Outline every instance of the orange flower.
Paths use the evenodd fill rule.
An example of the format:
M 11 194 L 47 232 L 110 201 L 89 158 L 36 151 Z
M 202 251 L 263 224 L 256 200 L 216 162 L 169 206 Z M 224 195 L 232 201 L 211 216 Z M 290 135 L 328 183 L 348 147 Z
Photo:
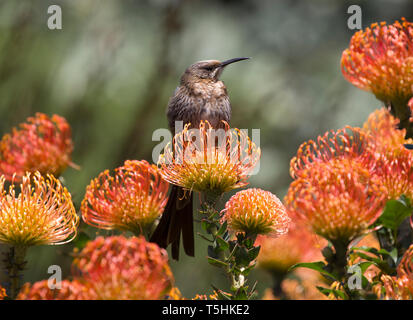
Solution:
M 256 244 L 261 246 L 260 252 L 258 256 L 258 266 L 263 269 L 280 274 L 285 274 L 291 266 L 300 262 L 307 262 L 316 261 L 322 259 L 320 251 L 320 239 L 314 234 L 310 232 L 307 228 L 291 223 L 289 229 L 288 233 L 277 238 L 273 238 L 264 236 L 259 236 L 257 239 Z
M 68 165 L 75 166 L 71 161 L 70 157 L 73 147 L 71 136 L 71 130 L 69 125 L 64 118 L 54 115 L 50 118 L 46 115 L 41 113 L 36 113 L 35 117 L 28 118 L 26 123 L 21 123 L 19 129 L 13 128 L 12 133 L 4 135 L 0 143 L 0 174 L 3 174 L 9 181 L 13 180 L 20 182 L 22 177 L 26 171 L 31 172 L 39 171 L 43 175 L 50 173 L 57 177 L 61 174 Z
M 351 39 L 349 48 L 343 52 L 341 60 L 341 66 L 344 77 L 350 82 L 361 89 L 370 91 L 380 100 L 387 104 L 390 102 L 402 102 L 405 106 L 413 94 L 412 90 L 413 80 L 413 24 L 407 21 L 403 18 L 401 22 L 397 21 L 393 25 L 388 25 L 384 22 L 379 24 L 375 23 L 363 31 L 358 31 Z
M 122 236 L 113 236 L 108 238 L 98 237 L 93 241 L 89 242 L 76 258 L 74 262 L 74 267 L 80 271 L 80 276 L 83 280 L 86 286 L 96 295 L 96 299 L 110 300 L 114 299 L 125 300 L 130 300 L 163 299 L 168 295 L 173 286 L 173 277 L 168 264 L 168 259 L 166 251 L 158 247 L 156 244 L 147 242 L 143 237 L 135 237 L 128 239 Z
M 373 137 L 372 144 L 375 150 L 376 164 L 375 174 L 379 177 L 388 194 L 388 199 L 398 199 L 403 194 L 413 200 L 413 153 L 405 148 L 403 144 L 409 144 L 413 143 L 413 139 L 405 139 L 405 130 L 398 130 L 397 127 L 399 120 L 392 116 L 387 110 L 383 108 L 372 113 L 364 125 L 362 129 Z
M 21 246 L 42 245 L 46 244 L 51 245 L 63 244 L 72 241 L 77 233 L 77 228 L 79 220 L 72 202 L 70 194 L 66 188 L 61 185 L 60 181 L 50 175 L 43 177 L 38 171 L 33 175 L 27 173 L 22 177 L 22 181 L 18 195 L 16 195 L 14 183 L 11 185 L 7 194 L 4 189 L 5 178 L 0 176 L 0 242 Z
M 312 270 L 306 269 L 302 269 L 296 271 L 297 278 L 288 278 L 284 280 L 282 284 L 282 288 L 286 295 L 292 300 L 326 300 L 329 299 L 316 288 L 325 286 L 324 280 L 317 273 Z
M 82 283 L 76 280 L 72 281 L 67 280 L 63 280 L 59 283 L 61 288 L 56 288 L 52 289 L 49 287 L 48 280 L 43 280 L 33 284 L 27 283 L 23 286 L 18 295 L 16 300 L 93 300 L 96 298 L 91 291 Z
M 240 191 L 230 198 L 224 207 L 222 221 L 227 221 L 229 229 L 235 232 L 243 232 L 249 235 L 269 235 L 275 237 L 287 233 L 290 220 L 284 206 L 276 196 L 270 192 L 254 188 Z
M 311 166 L 303 172 L 301 177 L 292 182 L 285 199 L 286 206 L 296 217 L 307 222 L 314 232 L 327 239 L 334 242 L 336 240 L 347 243 L 363 233 L 379 216 L 384 206 L 387 195 L 380 184 L 380 180 L 359 162 L 351 159 L 334 159 L 327 162 Z
M 97 178 L 93 179 L 87 188 L 85 197 L 81 205 L 82 217 L 85 222 L 93 226 L 104 229 L 113 229 L 128 230 L 133 232 L 139 234 L 148 229 L 161 214 L 167 201 L 168 183 L 163 180 L 156 166 L 152 165 L 145 161 L 127 160 L 123 166 L 115 169 L 115 175 L 111 176 L 108 170 L 100 174 Z
M 385 299 L 398 300 L 413 300 L 413 246 L 412 244 L 403 256 L 397 269 L 397 277 L 384 276 L 383 275 L 381 279 L 383 283 L 385 290 Z
M 165 180 L 171 183 L 182 187 L 188 190 L 193 190 L 201 192 L 209 191 L 216 194 L 220 194 L 247 185 L 247 180 L 250 174 L 259 160 L 261 152 L 259 148 L 251 141 L 246 133 L 238 129 L 231 129 L 225 122 L 225 129 L 214 130 L 207 121 L 201 123 L 199 129 L 190 129 L 189 125 L 186 125 L 183 131 L 175 135 L 173 143 L 166 146 L 163 154 L 160 158 L 158 163 L 161 168 L 161 173 Z M 215 143 L 217 138 L 218 144 Z M 195 141 L 192 139 L 196 137 Z
M 336 131 L 331 130 L 322 136 L 318 136 L 316 141 L 310 140 L 302 144 L 299 148 L 295 157 L 293 157 L 290 163 L 290 174 L 294 179 L 302 176 L 308 173 L 308 168 L 335 159 L 353 159 L 362 163 L 366 168 L 370 168 L 374 167 L 374 155 L 371 151 L 372 140 L 370 136 L 360 129 L 347 126 Z
M 3 299 L 7 296 L 6 291 L 0 284 L 0 300 L 5 300 Z
M 370 143 L 373 144 L 376 151 L 376 155 L 383 155 L 387 156 L 388 153 L 392 154 L 396 152 L 396 156 L 401 151 L 405 150 L 404 144 L 409 143 L 413 143 L 413 139 L 405 139 L 406 129 L 398 129 L 399 120 L 390 114 L 389 110 L 382 108 L 371 113 L 363 126 L 363 131 L 372 137 Z

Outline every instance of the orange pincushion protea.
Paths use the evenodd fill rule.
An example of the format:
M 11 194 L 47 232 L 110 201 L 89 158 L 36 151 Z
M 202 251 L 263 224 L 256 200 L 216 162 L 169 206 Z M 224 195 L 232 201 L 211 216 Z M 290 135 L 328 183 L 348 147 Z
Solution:
M 164 149 L 164 153 L 160 158 L 158 163 L 161 168 L 161 173 L 165 180 L 171 183 L 182 187 L 188 190 L 192 190 L 202 192 L 208 191 L 216 194 L 220 194 L 247 185 L 247 180 L 260 158 L 261 151 L 249 138 L 245 132 L 237 129 L 231 129 L 225 122 L 225 129 L 214 130 L 207 121 L 200 123 L 199 129 L 194 129 L 190 129 L 189 124 L 185 126 L 184 130 L 175 135 L 173 142 L 168 144 Z M 215 143 L 218 136 L 218 145 Z M 193 142 L 193 136 L 197 138 Z M 194 133 L 198 130 L 198 134 Z
M 267 235 L 275 237 L 284 234 L 288 231 L 290 220 L 284 206 L 276 196 L 270 192 L 254 188 L 239 191 L 226 203 L 222 220 L 227 221 L 229 229 L 235 232 L 243 232 L 249 235 Z
M 360 129 L 347 126 L 340 130 L 326 132 L 323 136 L 319 136 L 316 141 L 310 140 L 302 144 L 299 148 L 295 157 L 293 157 L 290 163 L 290 174 L 294 179 L 308 173 L 308 168 L 312 166 L 317 166 L 318 163 L 324 163 L 334 159 L 353 159 L 362 162 L 366 168 L 370 168 L 374 167 L 374 155 L 371 151 L 372 140 L 371 137 Z
M 259 236 L 257 239 L 256 244 L 261 246 L 260 252 L 258 256 L 258 266 L 263 269 L 280 274 L 287 273 L 289 268 L 293 265 L 300 262 L 306 262 L 317 261 L 322 258 L 320 251 L 321 242 L 318 236 L 310 232 L 308 229 L 291 222 L 288 233 L 277 238 L 263 236 Z
M 123 166 L 115 169 L 115 175 L 112 177 L 107 169 L 96 178 L 92 180 L 86 190 L 86 194 L 81 206 L 82 217 L 85 222 L 93 226 L 104 229 L 113 229 L 128 230 L 140 235 L 145 230 L 150 227 L 153 223 L 162 213 L 167 200 L 167 194 L 169 185 L 161 176 L 157 167 L 145 161 L 127 160 Z
M 49 286 L 48 280 L 43 280 L 33 284 L 27 283 L 23 286 L 18 295 L 16 300 L 95 300 L 95 296 L 93 292 L 85 285 L 81 282 L 76 280 L 72 281 L 67 280 L 63 280 L 59 282 L 60 288 L 56 288 L 52 289 Z
M 397 277 L 384 276 L 383 275 L 381 279 L 383 283 L 385 291 L 385 299 L 392 300 L 413 300 L 413 245 L 411 245 L 404 255 L 397 269 Z M 381 297 L 381 291 L 377 294 Z
M 370 91 L 380 100 L 386 103 L 393 102 L 398 102 L 407 105 L 408 100 L 413 96 L 412 88 L 413 82 L 413 24 L 403 19 L 401 22 L 397 21 L 393 25 L 388 25 L 384 22 L 379 24 L 375 23 L 363 31 L 361 30 L 354 34 L 350 42 L 350 47 L 343 52 L 341 60 L 342 72 L 345 78 L 354 85 L 361 89 Z
M 387 195 L 384 188 L 380 186 L 380 179 L 373 175 L 371 171 L 363 166 L 359 161 L 348 159 L 336 159 L 326 162 L 311 166 L 303 172 L 301 177 L 292 182 L 285 199 L 285 203 L 294 216 L 306 222 L 314 232 L 331 241 L 339 241 L 343 243 L 347 243 L 363 233 L 379 216 L 384 206 Z
M 6 291 L 0 284 L 0 300 L 5 300 L 3 299 L 7 296 Z
M 19 129 L 14 128 L 11 134 L 5 134 L 0 142 L 0 174 L 3 174 L 9 181 L 13 180 L 19 182 L 26 171 L 31 172 L 39 171 L 43 175 L 50 173 L 57 177 L 61 174 L 68 165 L 75 166 L 71 161 L 70 156 L 73 149 L 73 144 L 71 138 L 71 130 L 69 125 L 64 118 L 54 115 L 51 118 L 44 114 L 40 113 L 36 113 L 35 117 L 28 118 L 26 123 L 21 123 Z
M 173 286 L 173 276 L 168 264 L 168 257 L 166 251 L 158 247 L 156 244 L 147 242 L 143 237 L 135 237 L 128 239 L 122 236 L 114 236 L 106 238 L 99 237 L 87 244 L 85 248 L 81 251 L 74 261 L 74 267 L 79 270 L 86 286 L 96 295 L 96 299 L 111 300 L 113 299 L 128 300 L 161 299 L 165 298 Z
M 376 163 L 375 173 L 381 180 L 383 185 L 386 189 L 389 199 L 398 199 L 403 194 L 413 200 L 413 153 L 405 148 L 403 144 L 413 144 L 413 139 L 405 139 L 405 130 L 398 130 L 397 127 L 399 120 L 392 116 L 389 111 L 383 108 L 372 113 L 364 125 L 362 129 L 373 137 L 372 143 L 375 151 Z
M 36 245 L 54 245 L 67 243 L 74 239 L 77 233 L 77 228 L 79 220 L 72 202 L 70 194 L 66 188 L 61 185 L 60 181 L 50 175 L 43 177 L 38 171 L 33 175 L 28 173 L 22 177 L 22 182 L 20 186 L 20 193 L 16 195 L 14 183 L 11 185 L 8 193 L 4 190 L 5 178 L 0 176 L 0 242 L 7 243 L 13 245 L 27 246 Z
M 384 154 L 385 156 L 389 153 L 398 155 L 401 151 L 405 150 L 403 144 L 409 143 L 413 143 L 413 139 L 405 139 L 405 129 L 398 129 L 399 120 L 390 114 L 389 110 L 382 108 L 371 113 L 363 126 L 363 131 L 373 137 L 370 143 L 374 144 L 376 154 Z

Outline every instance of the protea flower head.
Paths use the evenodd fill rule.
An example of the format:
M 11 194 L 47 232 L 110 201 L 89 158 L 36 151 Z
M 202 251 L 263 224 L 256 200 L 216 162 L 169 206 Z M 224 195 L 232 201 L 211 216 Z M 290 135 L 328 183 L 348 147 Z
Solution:
M 343 52 L 341 60 L 342 73 L 347 80 L 361 89 L 371 91 L 379 100 L 384 101 L 386 105 L 390 102 L 397 103 L 403 103 L 406 107 L 408 101 L 413 95 L 412 89 L 413 81 L 413 23 L 408 22 L 403 18 L 401 22 L 397 21 L 394 24 L 388 25 L 384 22 L 372 24 L 370 28 L 356 32 L 351 39 L 349 48 Z
M 385 291 L 385 299 L 398 300 L 413 300 L 413 246 L 412 244 L 405 253 L 402 258 L 397 269 L 397 277 L 382 276 L 381 280 L 382 280 Z
M 47 280 L 43 280 L 33 283 L 35 284 L 26 283 L 22 288 L 17 296 L 17 300 L 95 300 L 96 296 L 94 294 L 85 284 L 80 281 L 76 280 L 71 281 L 69 280 L 63 280 L 59 282 L 59 287 L 51 288 Z
M 17 182 L 21 182 L 21 177 L 27 172 L 33 172 L 38 171 L 43 175 L 48 174 L 52 174 L 57 177 L 63 172 L 66 167 L 70 165 L 75 167 L 70 158 L 73 148 L 73 144 L 71 138 L 71 130 L 69 125 L 64 118 L 54 115 L 51 118 L 44 114 L 40 113 L 36 113 L 35 117 L 29 117 L 26 123 L 20 124 L 19 129 L 13 128 L 12 133 L 4 135 L 0 143 L 0 174 L 4 175 L 9 182 L 13 179 Z
M 284 234 L 288 231 L 290 220 L 283 204 L 275 195 L 270 192 L 255 188 L 251 188 L 238 192 L 229 199 L 225 206 L 224 213 L 222 220 L 227 221 L 229 230 L 236 232 L 242 232 L 248 235 L 268 235 L 274 237 Z
M 261 246 L 260 252 L 257 259 L 260 268 L 279 274 L 286 274 L 291 266 L 300 262 L 306 262 L 317 261 L 321 259 L 321 240 L 318 236 L 311 232 L 306 228 L 295 223 L 291 223 L 289 229 L 288 233 L 277 238 L 275 238 L 264 236 L 259 236 L 257 239 L 256 244 Z
M 413 143 L 413 139 L 405 139 L 406 129 L 398 129 L 398 127 L 400 120 L 396 118 L 385 108 L 381 108 L 371 113 L 363 126 L 363 131 L 372 137 L 370 144 L 374 144 L 376 155 L 382 155 L 386 156 L 387 154 L 396 152 L 398 154 L 400 151 L 405 149 L 403 145 L 407 143 Z
M 320 163 L 325 163 L 332 160 L 343 159 L 351 159 L 363 163 L 364 166 L 370 168 L 374 167 L 374 155 L 371 150 L 372 140 L 369 135 L 359 128 L 355 128 L 347 126 L 336 131 L 330 130 L 323 135 L 317 137 L 316 141 L 310 140 L 301 144 L 297 152 L 297 155 L 291 159 L 290 166 L 290 174 L 294 179 L 302 176 L 308 173 L 308 169 L 312 166 L 316 166 Z
M 7 296 L 6 291 L 0 284 L 0 300 L 5 300 L 3 299 Z
M 157 167 L 145 161 L 127 160 L 124 165 L 116 169 L 113 177 L 107 169 L 96 178 L 92 180 L 86 190 L 86 194 L 81 205 L 82 217 L 85 222 L 98 228 L 128 230 L 136 234 L 140 234 L 149 228 L 162 213 L 168 197 L 167 193 L 169 185 L 161 176 Z
M 327 162 L 311 166 L 299 178 L 292 182 L 285 199 L 286 206 L 293 216 L 307 223 L 315 233 L 333 242 L 339 242 L 346 244 L 364 232 L 380 215 L 384 206 L 387 195 L 378 178 L 360 162 L 350 159 L 335 159 Z
M 382 184 L 385 188 L 389 199 L 398 199 L 402 194 L 413 200 L 413 153 L 405 148 L 403 144 L 413 144 L 413 139 L 405 139 L 405 130 L 399 130 L 397 127 L 399 120 L 392 116 L 389 111 L 383 108 L 372 113 L 364 125 L 363 130 L 373 138 L 372 145 L 375 151 L 376 165 L 375 174 L 380 177 Z
M 188 190 L 192 190 L 202 192 L 211 192 L 219 195 L 233 189 L 242 187 L 248 184 L 247 180 L 260 158 L 261 151 L 249 138 L 245 132 L 237 129 L 230 129 L 227 123 L 225 123 L 225 129 L 214 130 L 207 121 L 200 123 L 199 129 L 190 129 L 189 124 L 180 132 L 175 135 L 172 144 L 170 143 L 164 148 L 164 153 L 160 158 L 158 164 L 161 168 L 161 173 L 165 180 L 171 183 L 182 187 Z
M 173 286 L 173 276 L 168 264 L 168 257 L 166 251 L 158 247 L 156 244 L 147 242 L 143 237 L 138 237 L 126 238 L 122 236 L 114 236 L 106 238 L 99 237 L 88 243 L 84 249 L 80 252 L 74 261 L 74 266 L 80 273 L 79 275 L 87 287 L 96 295 L 96 299 L 110 300 L 114 299 L 125 300 L 131 300 L 162 299 L 169 293 Z
M 77 228 L 79 220 L 72 202 L 70 194 L 66 188 L 61 185 L 60 181 L 55 178 L 51 175 L 43 176 L 38 172 L 34 174 L 26 173 L 22 178 L 19 193 L 16 195 L 15 185 L 11 184 L 8 192 L 4 191 L 5 185 L 5 180 L 4 176 L 0 176 L 0 242 L 25 247 L 35 245 L 55 245 L 69 242 L 74 239 L 77 233 Z

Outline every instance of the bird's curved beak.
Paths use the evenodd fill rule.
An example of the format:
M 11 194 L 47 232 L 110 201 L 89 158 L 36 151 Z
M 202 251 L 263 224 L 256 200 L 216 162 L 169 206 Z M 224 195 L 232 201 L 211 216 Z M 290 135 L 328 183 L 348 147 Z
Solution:
M 222 63 L 221 61 L 220 67 L 224 67 L 235 62 L 241 61 L 244 60 L 251 59 L 248 57 L 242 57 L 238 58 L 235 58 L 223 61 Z

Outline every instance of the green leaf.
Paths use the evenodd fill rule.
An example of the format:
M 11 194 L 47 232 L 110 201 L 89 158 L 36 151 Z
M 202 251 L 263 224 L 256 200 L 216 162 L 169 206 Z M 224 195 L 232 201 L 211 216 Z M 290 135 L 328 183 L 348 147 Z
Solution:
M 250 261 L 248 251 L 249 250 L 242 246 L 238 247 L 238 250 L 235 251 L 235 260 L 237 265 L 241 267 L 247 267 L 250 263 Z
M 334 280 L 338 280 L 334 275 L 328 272 L 324 269 L 326 266 L 324 262 L 320 261 L 316 262 L 306 263 L 299 263 L 294 265 L 290 267 L 288 271 L 290 272 L 297 268 L 301 267 L 308 268 L 314 270 L 315 270 L 328 277 Z
M 234 296 L 234 300 L 248 300 L 248 296 L 247 287 L 241 287 L 235 292 Z
M 365 273 L 365 272 L 368 268 L 369 267 L 373 264 L 374 264 L 373 262 L 369 261 L 362 261 L 364 262 L 360 262 L 355 265 L 358 265 L 360 267 L 362 275 L 363 274 Z
M 216 238 L 217 243 L 219 246 L 221 250 L 225 250 L 229 249 L 229 243 L 220 237 L 218 235 Z
M 262 246 L 258 246 L 256 247 L 251 248 L 253 249 L 248 250 L 248 254 L 250 261 L 252 261 L 256 259 L 260 251 L 261 247 Z
M 217 230 L 217 235 L 220 236 L 221 236 L 226 232 L 227 228 L 227 221 L 225 221 L 220 227 L 218 231 Z
M 227 267 L 228 265 L 228 264 L 224 262 L 217 259 L 215 259 L 211 257 L 207 257 L 208 261 L 210 264 L 221 268 L 223 267 Z
M 216 287 L 217 286 L 211 285 L 215 292 L 217 293 L 219 300 L 232 300 L 232 296 L 231 295 L 224 292 Z
M 377 222 L 385 227 L 390 229 L 396 231 L 401 223 L 408 217 L 412 215 L 413 208 L 410 206 L 410 202 L 407 198 L 402 196 L 399 200 L 390 200 L 386 202 L 386 205 L 384 210 Z
M 398 256 L 398 252 L 397 248 L 393 248 L 391 252 L 389 254 L 395 264 L 397 264 Z M 383 250 L 385 249 L 380 250 L 379 252 Z
M 379 268 L 385 273 L 387 274 L 391 274 L 394 273 L 394 269 L 390 267 L 387 263 L 379 258 L 377 258 L 373 257 L 361 252 L 355 252 L 356 255 L 359 256 L 359 257 L 371 262 Z
M 339 290 L 325 288 L 318 286 L 315 287 L 322 293 L 327 296 L 332 293 L 333 293 L 335 297 L 339 297 L 345 300 L 349 299 L 348 298 L 346 294 L 343 291 Z
M 353 247 L 352 249 L 355 254 L 357 254 L 356 250 L 357 251 L 362 251 L 374 254 L 375 255 L 378 257 L 388 256 L 392 258 L 392 259 L 396 264 L 398 255 L 397 248 L 393 248 L 391 252 L 387 251 L 386 249 L 382 249 L 378 250 L 376 248 L 363 246 L 361 247 Z
M 210 227 L 210 222 L 206 221 L 208 220 L 203 219 L 201 222 L 201 228 L 206 231 L 208 231 Z

